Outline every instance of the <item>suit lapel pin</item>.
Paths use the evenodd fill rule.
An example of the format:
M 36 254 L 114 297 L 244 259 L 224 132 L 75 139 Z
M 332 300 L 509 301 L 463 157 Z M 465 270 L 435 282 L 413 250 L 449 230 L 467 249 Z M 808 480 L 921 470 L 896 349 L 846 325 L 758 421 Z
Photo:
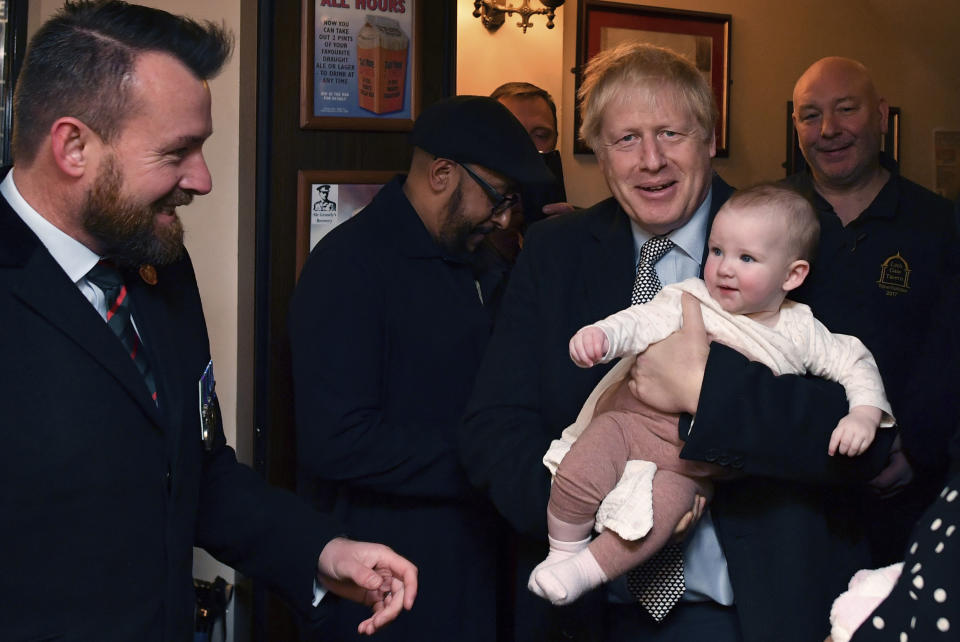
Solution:
M 147 264 L 139 266 L 139 275 L 144 282 L 151 286 L 156 285 L 158 281 L 156 269 L 153 265 Z

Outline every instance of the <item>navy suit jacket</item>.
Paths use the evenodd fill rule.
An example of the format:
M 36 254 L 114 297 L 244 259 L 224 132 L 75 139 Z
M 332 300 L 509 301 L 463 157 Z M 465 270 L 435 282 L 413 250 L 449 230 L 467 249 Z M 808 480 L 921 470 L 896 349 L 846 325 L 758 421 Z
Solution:
M 317 556 L 336 531 L 334 524 L 289 494 L 267 486 L 252 470 L 238 463 L 218 426 L 212 450 L 205 450 L 200 434 L 198 382 L 211 357 L 195 276 L 189 258 L 158 270 L 158 283 L 150 286 L 134 273 L 126 275 L 135 320 L 158 384 L 159 409 L 150 398 L 142 377 L 114 334 L 23 221 L 0 198 L 0 379 L 0 435 L 4 460 L 0 470 L 0 640 L 192 640 L 194 599 L 192 584 L 193 545 L 204 547 L 220 560 L 264 581 L 308 614 Z

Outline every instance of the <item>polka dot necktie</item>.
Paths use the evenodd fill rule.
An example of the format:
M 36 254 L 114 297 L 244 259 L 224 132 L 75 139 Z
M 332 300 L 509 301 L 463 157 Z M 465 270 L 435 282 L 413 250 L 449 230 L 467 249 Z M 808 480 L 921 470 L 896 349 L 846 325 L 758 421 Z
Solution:
M 648 611 L 655 621 L 660 622 L 677 602 L 685 591 L 682 550 L 677 544 L 668 543 L 644 564 L 627 572 L 626 577 L 627 588 L 633 597 Z M 665 237 L 652 237 L 641 246 L 638 267 L 631 298 L 631 305 L 647 302 L 655 296 L 662 286 L 654 266 L 674 245 L 672 241 Z
M 107 310 L 106 318 L 108 326 L 120 340 L 124 348 L 143 377 L 148 390 L 153 400 L 157 404 L 157 394 L 154 376 L 145 355 L 141 349 L 141 342 L 131 321 L 129 297 L 121 274 L 111 262 L 102 260 L 86 274 L 86 278 L 102 290 L 106 298 Z
M 656 263 L 675 245 L 668 237 L 653 237 L 644 242 L 640 249 L 640 255 L 631 298 L 631 305 L 648 302 L 658 293 L 662 286 L 655 269 Z

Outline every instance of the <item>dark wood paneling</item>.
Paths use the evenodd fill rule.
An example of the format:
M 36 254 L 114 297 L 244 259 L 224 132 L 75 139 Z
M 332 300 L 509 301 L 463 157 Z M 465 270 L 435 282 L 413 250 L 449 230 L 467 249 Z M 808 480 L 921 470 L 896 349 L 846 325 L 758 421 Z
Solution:
M 286 329 L 288 305 L 294 287 L 298 170 L 405 170 L 411 157 L 406 132 L 319 131 L 299 129 L 300 17 L 302 8 L 298 0 L 261 0 L 259 30 L 257 215 L 256 338 L 256 406 L 255 465 L 271 484 L 295 490 L 297 486 L 289 343 Z M 454 92 L 456 9 L 454 0 L 421 0 L 418 7 L 423 18 L 421 68 L 419 76 L 421 108 Z M 297 640 L 294 620 L 283 605 L 255 585 L 253 640 Z

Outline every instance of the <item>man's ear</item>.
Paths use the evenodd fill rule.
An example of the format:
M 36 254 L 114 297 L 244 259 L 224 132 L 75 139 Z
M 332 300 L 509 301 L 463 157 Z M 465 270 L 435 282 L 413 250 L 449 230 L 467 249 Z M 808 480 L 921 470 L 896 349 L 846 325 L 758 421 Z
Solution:
M 446 191 L 451 187 L 455 185 L 455 163 L 450 160 L 442 158 L 436 158 L 431 161 L 428 171 L 428 178 L 431 189 L 435 194 L 440 194 Z
M 793 290 L 800 286 L 808 275 L 810 270 L 810 265 L 808 261 L 799 259 L 790 264 L 783 286 L 782 286 L 785 293 Z
M 91 165 L 95 148 L 101 146 L 102 142 L 96 134 L 80 120 L 72 117 L 61 117 L 54 122 L 50 130 L 50 142 L 52 155 L 59 169 L 65 174 L 73 178 L 81 178 Z
M 879 117 L 882 135 L 886 135 L 888 133 L 889 115 L 889 104 L 884 98 L 880 98 L 877 105 L 877 108 L 879 112 Z

